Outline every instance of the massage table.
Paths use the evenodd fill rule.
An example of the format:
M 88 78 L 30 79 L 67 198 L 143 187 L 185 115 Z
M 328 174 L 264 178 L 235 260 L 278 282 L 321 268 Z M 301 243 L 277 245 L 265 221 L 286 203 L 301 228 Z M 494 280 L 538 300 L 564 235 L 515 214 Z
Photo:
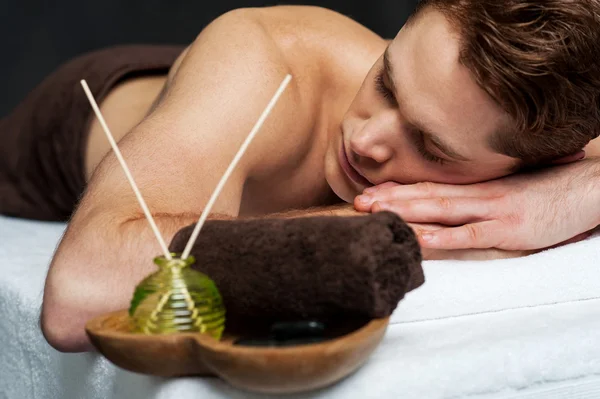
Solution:
M 402 300 L 392 316 L 390 325 L 382 342 L 362 368 L 337 384 L 318 391 L 286 396 L 290 398 L 431 398 L 528 398 L 600 398 L 600 234 L 586 240 L 521 258 L 489 261 L 426 261 L 423 265 L 427 282 Z M 266 397 L 238 390 L 215 378 L 185 378 L 165 379 L 136 374 L 117 368 L 97 353 L 65 354 L 57 352 L 45 342 L 39 327 L 44 281 L 52 254 L 65 228 L 65 224 L 28 221 L 0 216 L 0 384 L 0 399 L 77 398 L 127 399 L 146 398 L 209 399 Z

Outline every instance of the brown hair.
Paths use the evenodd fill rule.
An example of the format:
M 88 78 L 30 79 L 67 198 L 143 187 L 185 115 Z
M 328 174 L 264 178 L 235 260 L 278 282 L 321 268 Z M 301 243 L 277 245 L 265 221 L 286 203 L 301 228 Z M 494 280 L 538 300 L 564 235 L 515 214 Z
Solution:
M 421 0 L 414 15 L 429 6 L 443 12 L 461 36 L 460 60 L 472 73 L 478 84 L 511 116 L 513 124 L 509 132 L 498 132 L 490 143 L 496 152 L 520 159 L 527 165 L 533 165 L 577 152 L 600 134 L 600 0 Z

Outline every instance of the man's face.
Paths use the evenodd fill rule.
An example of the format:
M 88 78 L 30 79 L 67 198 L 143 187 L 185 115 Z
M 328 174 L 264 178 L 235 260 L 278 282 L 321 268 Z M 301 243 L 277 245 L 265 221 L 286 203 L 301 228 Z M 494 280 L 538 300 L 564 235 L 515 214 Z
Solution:
M 509 117 L 475 81 L 470 71 L 459 62 L 459 39 L 442 13 L 432 10 L 423 10 L 419 16 L 401 30 L 369 72 L 341 124 L 341 133 L 331 139 L 326 158 L 326 179 L 338 196 L 349 202 L 366 187 L 390 181 L 406 184 L 427 181 L 440 183 L 465 184 L 493 179 L 509 174 L 517 162 L 514 158 L 495 153 L 488 144 L 489 139 L 510 122 Z

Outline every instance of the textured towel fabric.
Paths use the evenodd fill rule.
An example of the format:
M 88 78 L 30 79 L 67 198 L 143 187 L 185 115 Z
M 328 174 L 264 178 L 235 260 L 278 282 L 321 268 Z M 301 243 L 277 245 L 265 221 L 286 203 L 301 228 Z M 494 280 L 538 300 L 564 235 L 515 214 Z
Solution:
M 411 399 L 467 398 L 472 399 L 566 399 L 600 398 L 600 267 L 600 235 L 584 241 L 523 258 L 484 262 L 424 261 L 423 266 L 427 281 L 419 288 L 409 293 L 395 310 L 384 340 L 363 367 L 340 383 L 320 391 L 290 396 L 290 399 L 404 398 Z M 130 373 L 114 366 L 97 354 L 60 354 L 47 345 L 40 332 L 38 323 L 44 280 L 51 257 L 65 225 L 13 219 L 0 216 L 0 316 L 0 399 L 54 399 L 73 398 L 100 399 L 256 399 L 266 397 L 237 390 L 214 378 L 188 378 L 164 379 Z
M 171 46 L 133 45 L 107 48 L 82 55 L 61 66 L 41 83 L 5 118 L 0 119 L 0 214 L 49 221 L 67 221 L 85 188 L 85 151 L 89 126 L 93 112 L 80 84 L 81 78 L 86 80 L 99 105 L 112 88 L 126 78 L 146 74 L 166 74 L 183 47 Z
M 279 320 L 301 318 L 327 319 L 352 315 L 373 318 L 389 316 L 407 292 L 424 284 L 420 249 L 413 231 L 397 216 L 391 212 L 358 217 L 314 217 L 286 219 L 212 220 L 206 222 L 191 252 L 196 259 L 194 267 L 214 280 L 222 295 L 227 311 L 228 328 L 234 326 L 245 319 Z M 173 252 L 182 253 L 195 225 L 191 225 L 180 230 L 173 239 L 170 248 Z

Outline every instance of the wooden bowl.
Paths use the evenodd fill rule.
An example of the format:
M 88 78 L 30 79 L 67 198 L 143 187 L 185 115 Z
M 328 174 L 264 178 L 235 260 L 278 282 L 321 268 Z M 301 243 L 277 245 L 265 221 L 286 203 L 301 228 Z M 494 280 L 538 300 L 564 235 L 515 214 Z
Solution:
M 92 342 L 105 357 L 119 367 L 135 372 L 166 377 L 197 375 L 202 376 L 218 376 L 237 388 L 262 393 L 293 393 L 321 388 L 336 382 L 352 373 L 364 363 L 383 338 L 390 318 L 374 319 L 357 325 L 349 322 L 345 332 L 338 336 L 318 343 L 284 347 L 262 347 L 234 345 L 237 336 L 229 334 L 226 330 L 222 339 L 218 341 L 206 335 L 194 333 L 185 333 L 162 335 L 147 335 L 132 333 L 129 314 L 124 310 L 103 315 L 89 321 L 86 326 L 86 331 Z M 337 326 L 339 331 L 344 331 L 344 326 Z

